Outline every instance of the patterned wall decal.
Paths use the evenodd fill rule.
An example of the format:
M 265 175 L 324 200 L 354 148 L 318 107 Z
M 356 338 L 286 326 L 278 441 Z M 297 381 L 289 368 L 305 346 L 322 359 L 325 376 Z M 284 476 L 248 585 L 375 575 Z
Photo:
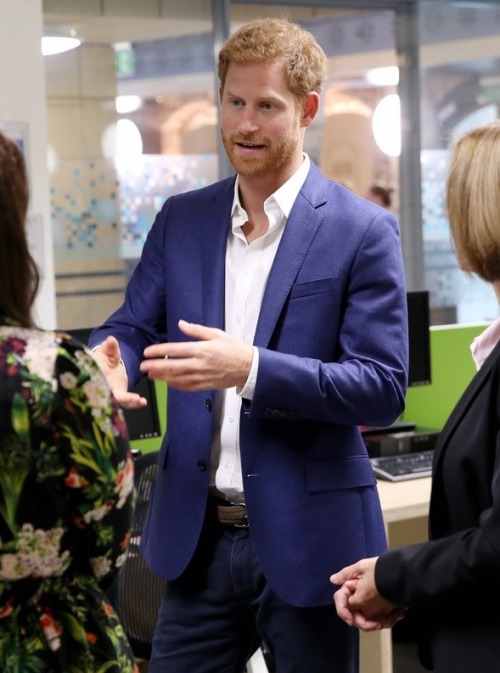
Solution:
M 61 162 L 52 176 L 51 206 L 55 253 L 56 259 L 62 262 L 82 258 L 104 259 L 108 258 L 137 259 L 156 214 L 164 202 L 170 195 L 207 185 L 217 179 L 217 163 L 214 155 L 186 155 L 182 156 L 152 155 L 143 155 L 126 161 L 101 159 L 93 161 L 66 160 Z
M 125 163 L 120 161 L 116 163 L 119 185 L 120 215 L 120 234 L 121 256 L 126 259 L 134 259 L 139 257 L 148 232 L 158 211 L 169 196 L 205 186 L 217 180 L 217 161 L 215 155 L 143 155 Z
M 51 177 L 51 208 L 55 255 L 57 260 L 64 261 L 75 259 L 80 260 L 85 257 L 98 258 L 108 258 L 117 256 L 119 206 L 117 192 L 116 170 L 112 161 L 103 159 L 93 161 L 77 160 L 61 160 Z

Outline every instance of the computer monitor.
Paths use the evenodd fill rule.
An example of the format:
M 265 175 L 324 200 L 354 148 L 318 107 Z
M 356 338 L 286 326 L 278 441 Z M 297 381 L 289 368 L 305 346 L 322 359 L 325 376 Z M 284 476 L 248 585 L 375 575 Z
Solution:
M 132 441 L 153 438 L 161 436 L 161 431 L 155 382 L 145 377 L 141 377 L 138 383 L 131 389 L 147 399 L 148 403 L 147 406 L 137 409 L 123 409 L 128 430 L 129 438 Z M 80 328 L 76 329 L 63 330 L 82 343 L 87 344 L 92 328 Z
M 408 314 L 409 363 L 408 380 L 408 386 L 417 386 L 426 385 L 431 383 L 431 364 L 430 331 L 429 291 L 411 291 L 407 292 Z

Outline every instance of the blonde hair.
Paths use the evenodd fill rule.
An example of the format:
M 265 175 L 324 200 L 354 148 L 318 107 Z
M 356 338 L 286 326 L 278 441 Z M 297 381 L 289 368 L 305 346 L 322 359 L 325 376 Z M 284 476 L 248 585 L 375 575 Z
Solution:
M 218 60 L 218 78 L 223 89 L 227 72 L 230 63 L 245 64 L 265 64 L 277 60 L 282 60 L 289 89 L 299 101 L 312 91 L 319 93 L 326 76 L 327 68 L 327 59 L 323 50 L 319 45 L 313 35 L 294 22 L 284 19 L 265 18 L 252 21 L 244 25 L 231 35 L 221 49 Z
M 464 271 L 475 273 L 485 281 L 491 282 L 500 280 L 500 121 L 495 121 L 470 130 L 458 137 L 453 146 L 451 157 L 446 190 L 447 208 L 453 242 L 458 263 Z

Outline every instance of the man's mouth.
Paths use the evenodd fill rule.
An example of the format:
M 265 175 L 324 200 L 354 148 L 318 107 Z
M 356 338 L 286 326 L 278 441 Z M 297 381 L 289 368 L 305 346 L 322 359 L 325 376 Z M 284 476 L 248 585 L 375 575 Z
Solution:
M 265 144 L 259 143 L 244 142 L 240 141 L 236 141 L 235 144 L 239 147 L 250 150 L 261 149 L 265 148 Z

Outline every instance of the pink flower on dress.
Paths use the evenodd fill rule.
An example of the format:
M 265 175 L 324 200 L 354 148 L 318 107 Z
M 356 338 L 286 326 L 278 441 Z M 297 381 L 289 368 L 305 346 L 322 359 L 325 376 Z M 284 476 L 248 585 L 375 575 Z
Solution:
M 48 643 L 49 647 L 53 652 L 59 649 L 61 645 L 61 641 L 60 637 L 62 633 L 62 628 L 53 618 L 49 610 L 48 610 L 40 616 L 39 620 L 40 624 Z
M 81 488 L 87 486 L 89 482 L 79 474 L 77 469 L 74 467 L 70 468 L 68 476 L 65 479 L 65 485 L 71 488 Z

